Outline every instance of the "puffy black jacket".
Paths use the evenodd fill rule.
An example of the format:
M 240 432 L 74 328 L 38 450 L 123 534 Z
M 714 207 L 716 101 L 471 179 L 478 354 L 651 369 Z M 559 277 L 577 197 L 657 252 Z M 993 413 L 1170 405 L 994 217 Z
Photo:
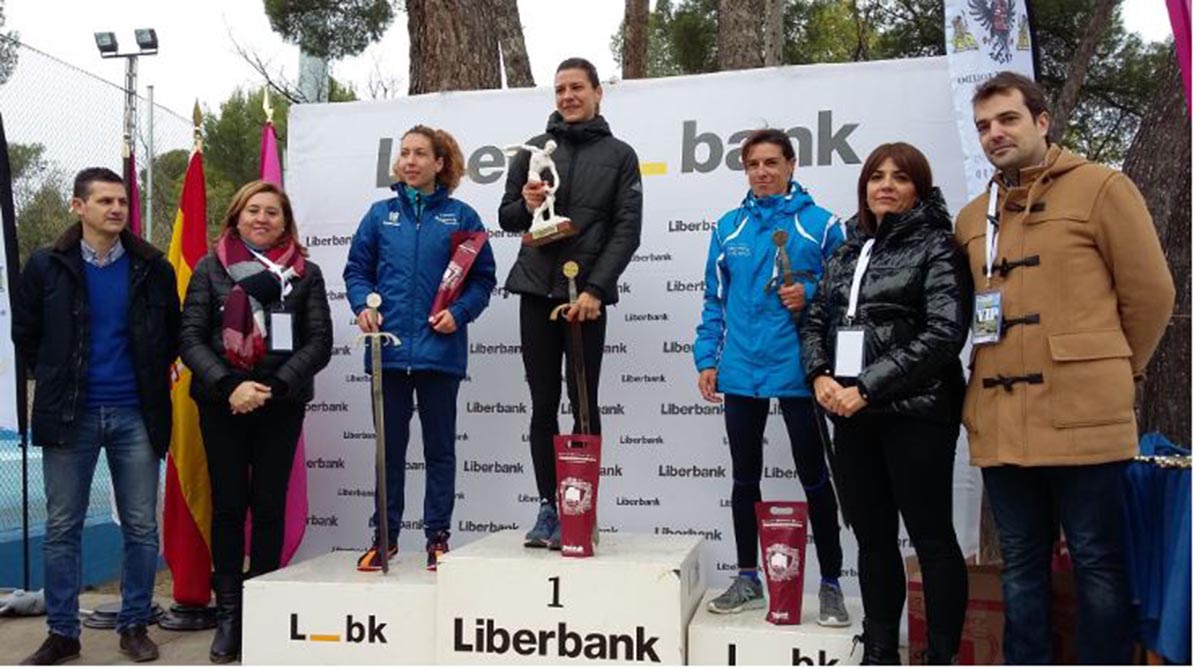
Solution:
M 222 340 L 222 310 L 235 283 L 211 250 L 195 267 L 184 301 L 180 336 L 181 358 L 193 374 L 190 393 L 197 402 L 224 404 L 238 384 L 246 380 L 254 380 L 272 387 L 272 401 L 308 403 L 313 397 L 313 380 L 316 374 L 328 364 L 332 351 L 332 322 L 322 273 L 318 265 L 306 259 L 304 276 L 295 282 L 283 304 L 294 319 L 294 350 L 289 353 L 269 351 L 250 372 L 235 369 L 225 356 Z
M 869 403 L 863 411 L 909 415 L 952 424 L 959 423 L 965 386 L 959 354 L 970 331 L 973 303 L 973 286 L 967 260 L 955 242 L 950 219 L 940 192 L 935 189 L 933 195 L 902 215 L 886 214 L 881 224 L 861 287 L 855 325 L 865 326 L 865 365 L 856 382 Z M 832 373 L 836 329 L 844 324 L 854 272 L 866 235 L 852 219 L 847 241 L 828 262 L 817 294 L 800 328 L 806 377 L 810 383 L 816 376 Z
M 88 292 L 81 248 L 82 224 L 69 227 L 51 247 L 39 249 L 26 262 L 13 306 L 13 341 L 36 382 L 31 425 L 33 444 L 41 446 L 62 446 L 73 441 L 80 409 L 86 406 L 87 363 L 90 349 Z M 140 406 L 148 437 L 160 458 L 164 456 L 169 446 L 171 430 L 170 369 L 177 356 L 180 314 L 175 272 L 158 249 L 127 232 L 121 232 L 121 242 L 130 260 L 130 288 L 129 323 L 134 369 Z
M 577 235 L 535 248 L 523 246 L 505 284 L 509 292 L 542 296 L 566 300 L 568 296 L 567 281 L 560 270 L 566 261 L 575 261 L 581 267 L 576 285 L 596 296 L 606 305 L 618 302 L 618 280 L 639 245 L 642 219 L 642 186 L 638 156 L 629 145 L 613 137 L 606 121 L 600 116 L 585 122 L 568 125 L 557 111 L 548 120 L 546 133 L 530 139 L 527 144 L 541 147 L 552 137 L 558 145 L 551 155 L 562 182 L 556 192 L 555 212 L 571 219 Z M 533 220 L 520 193 L 528 177 L 529 154 L 523 150 L 510 160 L 504 196 L 499 211 L 499 223 L 504 230 L 514 232 L 529 230 Z

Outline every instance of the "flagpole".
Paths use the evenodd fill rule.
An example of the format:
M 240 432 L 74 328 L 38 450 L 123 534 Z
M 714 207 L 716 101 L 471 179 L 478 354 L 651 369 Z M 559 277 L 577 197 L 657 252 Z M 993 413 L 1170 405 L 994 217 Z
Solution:
M 154 85 L 148 85 L 148 113 L 147 126 L 148 134 L 146 196 L 146 204 L 144 220 L 144 239 L 153 244 L 152 230 L 153 222 L 153 200 L 154 166 Z

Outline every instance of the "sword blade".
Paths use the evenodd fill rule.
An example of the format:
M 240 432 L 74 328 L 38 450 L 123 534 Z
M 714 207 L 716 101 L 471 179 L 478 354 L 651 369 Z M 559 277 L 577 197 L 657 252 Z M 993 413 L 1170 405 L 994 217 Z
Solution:
M 383 373 L 382 356 L 383 341 L 381 337 L 375 336 L 370 338 L 372 400 L 375 429 L 376 502 L 377 506 L 376 515 L 377 544 L 376 549 L 379 556 L 383 573 L 388 573 L 389 526 L 387 516 L 388 503 L 387 493 L 384 412 L 382 378 Z

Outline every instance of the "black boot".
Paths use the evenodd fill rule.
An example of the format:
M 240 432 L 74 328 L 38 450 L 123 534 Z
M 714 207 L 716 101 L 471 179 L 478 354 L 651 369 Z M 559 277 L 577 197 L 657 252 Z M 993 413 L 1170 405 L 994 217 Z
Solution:
M 237 661 L 240 657 L 241 646 L 242 602 L 242 574 L 224 575 L 214 574 L 212 580 L 216 601 L 218 624 L 210 650 L 210 661 L 217 664 L 224 664 Z
M 898 625 L 887 625 L 864 619 L 864 629 L 863 638 L 864 646 L 863 665 L 900 665 L 899 648 L 899 630 Z
M 945 666 L 957 664 L 957 656 L 961 640 L 948 638 L 943 634 L 937 634 L 930 632 L 928 636 L 928 648 L 926 653 L 925 664 L 930 665 Z

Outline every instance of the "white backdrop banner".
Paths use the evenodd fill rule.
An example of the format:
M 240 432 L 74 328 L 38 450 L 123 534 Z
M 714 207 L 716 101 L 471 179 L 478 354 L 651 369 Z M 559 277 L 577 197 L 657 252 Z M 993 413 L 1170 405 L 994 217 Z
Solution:
M 946 51 L 949 62 L 950 81 L 963 153 L 968 192 L 974 194 L 983 192 L 995 170 L 982 150 L 974 124 L 972 99 L 977 86 L 1001 71 L 1009 70 L 1034 78 L 1034 69 L 1031 31 L 1025 0 L 1000 0 L 994 3 L 983 0 L 946 0 L 944 8 Z
M 622 279 L 620 303 L 610 311 L 599 401 L 603 417 L 604 461 L 598 517 L 603 531 L 702 536 L 708 540 L 706 580 L 715 585 L 736 568 L 729 503 L 732 479 L 720 405 L 705 404 L 697 393 L 691 348 L 701 309 L 704 264 L 712 228 L 722 213 L 738 205 L 748 187 L 738 159 L 739 144 L 750 130 L 768 126 L 783 128 L 797 142 L 797 178 L 825 208 L 847 215 L 855 210 L 855 187 L 862 161 L 879 143 L 903 140 L 918 146 L 929 158 L 953 211 L 967 200 L 945 58 L 859 64 L 804 66 L 607 84 L 601 110 L 616 135 L 635 147 L 643 164 L 645 203 L 641 246 Z M 553 106 L 553 91 L 542 88 L 436 94 L 388 101 L 294 106 L 289 121 L 287 189 L 294 201 L 303 241 L 326 274 L 335 323 L 335 357 L 318 378 L 306 425 L 311 516 L 300 558 L 339 548 L 363 548 L 370 540 L 369 518 L 373 507 L 373 435 L 369 387 L 361 351 L 352 345 L 357 331 L 340 278 L 352 234 L 370 202 L 391 196 L 388 174 L 403 132 L 417 122 L 446 129 L 459 140 L 469 173 L 455 195 L 475 207 L 491 232 L 501 287 L 519 249 L 520 237 L 500 231 L 495 221 L 506 172 L 501 148 L 540 133 Z M 469 376 L 459 392 L 457 499 L 451 547 L 497 530 L 531 526 L 538 507 L 528 449 L 529 398 L 521 364 L 517 299 L 498 287 L 485 314 L 470 326 Z M 767 427 L 763 489 L 765 499 L 803 500 L 781 418 L 773 415 Z M 420 523 L 424 485 L 420 431 L 413 425 L 400 556 L 424 549 Z M 965 551 L 976 543 L 980 486 L 961 439 L 955 485 L 955 519 Z M 851 532 L 842 531 L 848 591 L 857 592 L 856 550 Z M 807 561 L 811 589 L 818 581 L 815 552 Z M 570 426 L 564 391 L 561 426 Z

